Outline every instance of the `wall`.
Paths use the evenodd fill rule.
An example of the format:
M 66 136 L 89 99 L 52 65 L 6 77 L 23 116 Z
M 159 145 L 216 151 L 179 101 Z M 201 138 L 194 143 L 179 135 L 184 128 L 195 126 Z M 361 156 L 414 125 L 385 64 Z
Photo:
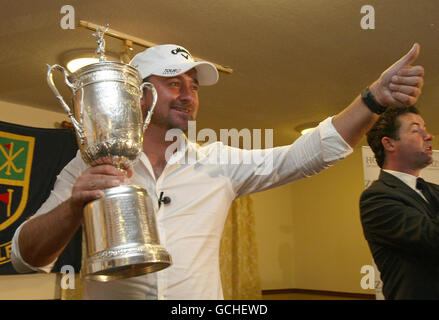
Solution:
M 3 101 L 0 101 L 0 120 L 3 121 L 28 126 L 44 128 L 55 128 L 55 122 L 61 122 L 68 119 L 67 115 L 60 106 L 60 112 L 55 112 L 47 111 L 33 107 L 15 104 Z
M 258 265 L 261 278 L 261 287 L 263 290 L 272 289 L 296 288 L 294 280 L 295 274 L 294 256 L 295 246 L 293 218 L 293 212 L 295 204 L 291 196 L 293 184 L 284 186 L 251 195 L 254 205 L 256 225 L 256 239 L 258 250 Z
M 292 196 L 297 205 L 293 211 L 294 229 L 294 240 L 297 244 L 294 253 L 296 258 L 295 267 L 295 284 L 297 288 L 348 292 L 371 293 L 361 288 L 360 281 L 363 276 L 360 272 L 362 265 L 372 264 L 372 258 L 363 234 L 359 216 L 359 197 L 364 188 L 361 151 L 358 147 L 349 157 L 331 168 L 310 179 L 303 180 L 292 186 Z
M 360 293 L 371 293 L 370 291 L 361 289 L 360 284 L 361 277 L 360 270 L 362 265 L 371 264 L 372 259 L 362 233 L 359 217 L 358 200 L 363 188 L 363 176 L 360 150 L 356 149 L 353 154 L 343 161 L 313 177 L 301 180 L 275 190 L 267 191 L 253 195 L 256 213 L 257 238 L 262 289 L 272 289 L 293 288 Z
M 42 299 L 46 300 L 59 299 L 61 295 L 60 279 L 58 274 L 53 273 L 51 274 L 30 274 L 8 275 L 4 275 L 0 276 L 0 300 L 30 300 L 28 299 L 37 300 Z

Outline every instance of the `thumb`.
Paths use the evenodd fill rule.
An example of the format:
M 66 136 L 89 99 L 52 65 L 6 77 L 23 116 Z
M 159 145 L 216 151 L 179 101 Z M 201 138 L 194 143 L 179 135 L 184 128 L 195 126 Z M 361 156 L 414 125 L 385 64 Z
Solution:
M 402 67 L 408 66 L 409 65 L 413 63 L 418 58 L 420 51 L 420 45 L 417 43 L 415 43 L 412 47 L 408 53 L 395 63 L 395 66 Z

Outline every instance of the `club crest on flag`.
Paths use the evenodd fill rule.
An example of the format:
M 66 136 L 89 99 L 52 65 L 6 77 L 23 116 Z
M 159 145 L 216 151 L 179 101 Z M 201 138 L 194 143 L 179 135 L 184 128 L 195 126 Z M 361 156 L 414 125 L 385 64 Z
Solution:
M 28 199 L 30 179 L 35 140 L 34 137 L 19 135 L 6 132 L 0 131 L 0 231 L 5 229 L 18 219 L 22 214 Z

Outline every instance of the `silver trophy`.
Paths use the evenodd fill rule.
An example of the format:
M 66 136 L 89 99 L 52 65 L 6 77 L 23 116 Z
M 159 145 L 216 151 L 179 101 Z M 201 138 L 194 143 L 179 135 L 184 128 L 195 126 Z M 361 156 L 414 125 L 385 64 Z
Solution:
M 47 82 L 74 125 L 81 154 L 85 162 L 91 165 L 110 163 L 122 171 L 136 163 L 142 151 L 143 133 L 150 121 L 157 99 L 157 94 L 153 85 L 147 82 L 143 83 L 139 73 L 134 67 L 123 63 L 106 61 L 103 35 L 108 29 L 104 31 L 98 28 L 95 34 L 98 45 L 97 52 L 100 56 L 99 62 L 84 67 L 71 74 L 60 65 L 48 66 Z M 153 204 L 145 189 L 135 185 L 123 185 L 103 190 L 105 197 L 88 203 L 84 209 L 83 229 L 85 234 L 87 254 L 81 272 L 82 279 L 105 281 L 136 276 L 161 270 L 172 264 L 171 256 L 160 244 Z M 65 82 L 73 94 L 73 114 L 55 86 L 52 75 L 53 69 L 63 72 Z M 140 100 L 145 87 L 151 90 L 153 97 L 152 105 L 144 121 L 140 104 Z

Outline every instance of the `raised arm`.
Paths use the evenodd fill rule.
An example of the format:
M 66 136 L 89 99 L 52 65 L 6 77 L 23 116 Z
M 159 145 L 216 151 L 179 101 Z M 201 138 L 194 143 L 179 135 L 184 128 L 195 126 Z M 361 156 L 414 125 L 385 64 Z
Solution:
M 414 105 L 421 94 L 423 83 L 424 70 L 422 66 L 410 66 L 419 57 L 420 47 L 416 42 L 408 53 L 382 73 L 378 80 L 372 83 L 369 88 L 378 104 L 384 107 L 397 106 L 407 106 Z M 363 101 L 359 95 L 350 105 L 333 118 L 333 125 L 339 133 L 350 146 L 355 146 L 362 138 L 366 132 L 370 129 L 377 119 L 378 115 L 370 110 Z

